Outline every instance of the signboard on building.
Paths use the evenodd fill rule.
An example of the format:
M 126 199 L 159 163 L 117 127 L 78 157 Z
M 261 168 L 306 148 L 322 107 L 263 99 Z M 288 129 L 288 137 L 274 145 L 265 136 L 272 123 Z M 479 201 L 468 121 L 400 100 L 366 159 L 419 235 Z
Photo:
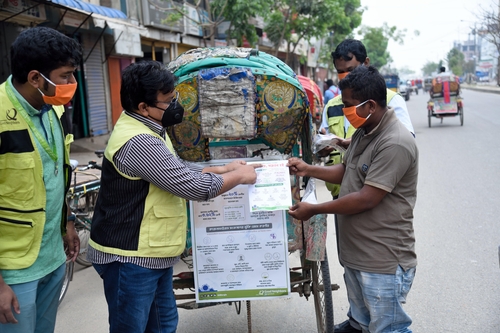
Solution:
M 319 54 L 321 46 L 321 41 L 317 41 L 314 37 L 310 43 L 308 51 L 307 66 L 310 67 L 317 67 L 317 63 L 319 58 Z
M 37 5 L 37 2 L 32 1 L 28 0 L 5 0 L 0 2 L 0 12 L 5 11 L 10 13 L 15 14 L 21 13 L 19 18 L 26 19 L 30 19 L 33 21 L 46 21 L 46 16 L 45 9 L 44 5 L 40 4 Z M 8 17 L 13 15 L 0 15 L 3 17 Z
M 162 0 L 150 0 L 146 1 L 141 1 L 142 4 L 144 23 L 145 26 L 152 26 L 161 29 L 178 32 L 184 32 L 184 20 L 182 19 L 173 24 L 168 23 L 168 18 L 171 14 L 175 12 L 170 3 Z M 178 4 L 182 9 L 182 4 Z
M 185 32 L 192 35 L 199 36 L 203 36 L 203 27 L 199 24 L 208 23 L 208 12 L 201 8 L 197 8 L 185 2 L 185 11 L 188 15 L 184 16 L 185 26 Z
M 61 15 L 62 17 L 63 15 L 63 22 L 65 26 L 73 27 L 78 28 L 81 24 L 81 28 L 85 29 L 89 29 L 89 21 L 87 18 L 88 16 L 84 14 L 68 10 L 66 10 L 60 9 Z

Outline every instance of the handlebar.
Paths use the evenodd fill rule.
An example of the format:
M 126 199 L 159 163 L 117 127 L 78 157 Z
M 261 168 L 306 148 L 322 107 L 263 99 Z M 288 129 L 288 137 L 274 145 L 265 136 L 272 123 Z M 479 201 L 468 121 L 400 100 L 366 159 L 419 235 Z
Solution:
M 92 160 L 90 161 L 89 161 L 87 166 L 82 167 L 78 168 L 78 171 L 85 171 L 91 169 L 93 169 L 102 170 L 102 166 L 97 164 L 97 162 Z

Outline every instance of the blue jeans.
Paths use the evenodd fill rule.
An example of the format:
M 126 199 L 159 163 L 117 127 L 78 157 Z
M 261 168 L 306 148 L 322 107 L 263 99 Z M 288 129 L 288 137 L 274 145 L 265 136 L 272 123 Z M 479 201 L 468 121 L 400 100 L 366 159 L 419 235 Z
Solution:
M 17 297 L 20 307 L 21 314 L 13 313 L 19 323 L 16 324 L 0 324 L 0 332 L 5 333 L 47 333 L 54 332 L 58 305 L 65 272 L 65 263 L 53 272 L 40 279 L 31 282 L 9 285 Z
M 105 296 L 107 301 L 109 314 L 110 333 L 175 333 L 178 322 L 178 315 L 172 283 L 173 275 L 173 268 L 161 269 L 150 269 L 129 263 L 112 262 L 108 264 L 92 264 L 103 280 Z
M 412 285 L 416 271 L 415 267 L 404 272 L 399 265 L 395 274 L 379 274 L 363 272 L 345 267 L 345 274 L 344 274 L 350 307 L 349 311 L 353 319 L 357 321 L 364 332 L 377 333 L 411 333 L 410 326 L 412 321 L 408 314 L 404 311 L 402 304 L 406 302 L 406 298 Z

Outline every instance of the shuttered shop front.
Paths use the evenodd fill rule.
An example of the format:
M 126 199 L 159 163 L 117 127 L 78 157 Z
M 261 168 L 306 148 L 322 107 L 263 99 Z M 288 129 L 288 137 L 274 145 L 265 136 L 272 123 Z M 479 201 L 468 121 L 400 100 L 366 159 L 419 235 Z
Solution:
M 101 40 L 97 41 L 100 35 L 94 34 L 86 34 L 83 36 L 84 58 L 85 62 L 84 67 L 86 83 L 87 101 L 87 113 L 89 120 L 90 136 L 97 136 L 109 133 L 107 117 L 106 95 L 104 69 L 103 71 Z

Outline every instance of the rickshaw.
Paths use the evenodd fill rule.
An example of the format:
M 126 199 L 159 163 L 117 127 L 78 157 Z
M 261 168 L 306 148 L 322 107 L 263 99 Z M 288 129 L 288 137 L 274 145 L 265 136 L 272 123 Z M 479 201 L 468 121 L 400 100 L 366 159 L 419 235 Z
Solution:
M 387 88 L 395 92 L 399 93 L 399 88 L 400 80 L 398 75 L 394 74 L 387 74 L 382 76 L 384 77 L 386 84 Z
M 293 70 L 280 60 L 266 53 L 248 48 L 229 48 L 198 48 L 182 54 L 169 64 L 168 68 L 177 78 L 176 89 L 179 93 L 179 99 L 185 110 L 182 122 L 166 130 L 180 157 L 187 161 L 203 163 L 212 160 L 259 158 L 278 154 L 283 160 L 293 156 L 299 156 L 308 163 L 312 163 L 313 157 L 311 146 L 313 131 L 309 102 L 305 91 Z M 300 251 L 300 267 L 290 267 L 290 290 L 306 298 L 313 296 L 318 333 L 333 332 L 333 310 L 332 291 L 337 289 L 339 285 L 332 285 L 325 248 L 326 228 L 326 215 L 318 215 L 307 221 L 296 220 L 285 213 L 289 255 L 293 252 Z M 189 270 L 174 275 L 173 283 L 178 308 L 192 309 L 221 304 L 225 302 L 202 303 L 195 300 L 195 281 L 192 268 L 193 246 L 189 233 L 183 258 Z M 301 192 L 310 180 L 291 175 L 291 190 L 293 203 L 301 201 Z M 239 315 L 241 307 L 241 301 L 233 302 Z M 247 316 L 250 316 L 250 301 L 246 300 Z M 251 331 L 251 321 L 248 317 L 248 330 Z
M 424 81 L 423 88 L 424 92 L 429 92 L 431 90 L 432 86 L 432 79 L 433 81 L 432 77 L 426 77 L 425 79 L 424 77 Z
M 442 124 L 444 117 L 452 117 L 459 116 L 461 126 L 463 126 L 464 119 L 463 102 L 459 94 L 460 92 L 459 79 L 452 75 L 439 75 L 434 80 L 430 92 L 430 99 L 427 104 L 428 116 L 428 126 L 431 127 L 431 118 L 435 117 L 441 120 Z
M 315 123 L 320 126 L 322 120 L 323 106 L 324 108 L 323 100 L 323 96 L 321 90 L 315 82 L 309 78 L 301 75 L 297 75 L 298 80 L 306 92 L 310 105 L 311 114 Z

